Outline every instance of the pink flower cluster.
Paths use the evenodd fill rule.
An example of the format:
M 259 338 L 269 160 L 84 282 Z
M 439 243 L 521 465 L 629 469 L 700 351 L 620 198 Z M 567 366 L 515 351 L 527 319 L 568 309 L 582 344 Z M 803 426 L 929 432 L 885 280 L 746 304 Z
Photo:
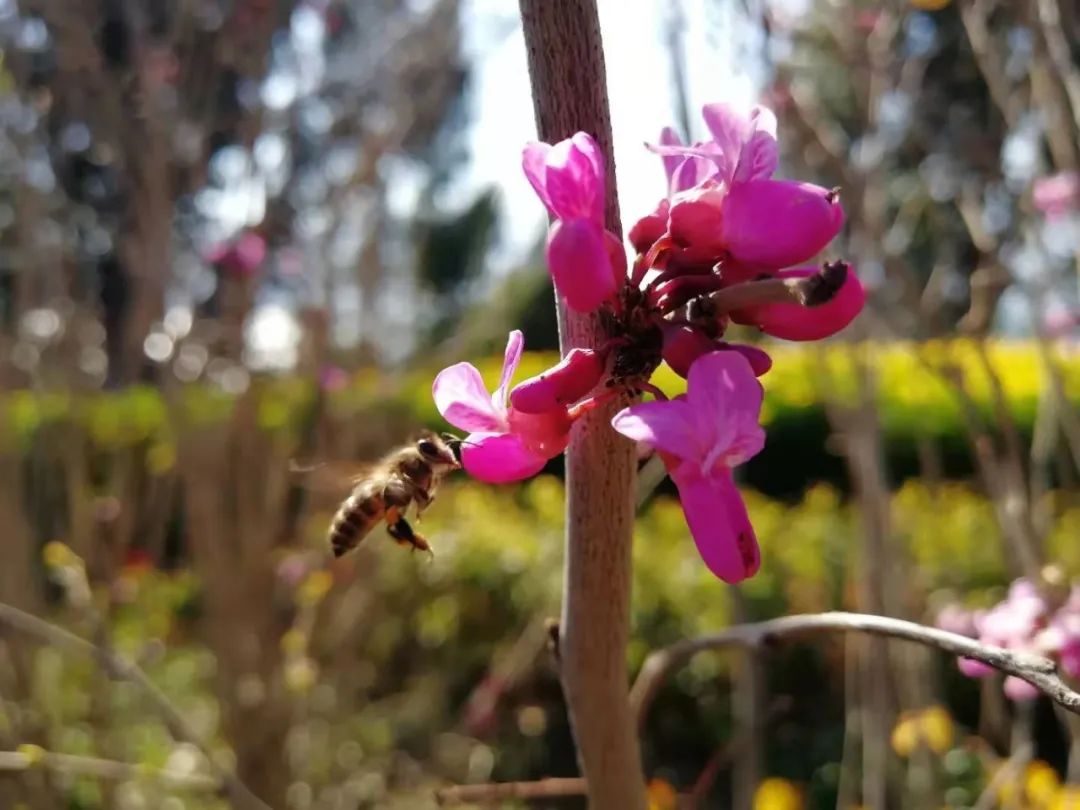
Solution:
M 1037 179 L 1034 183 L 1032 195 L 1034 206 L 1049 219 L 1056 219 L 1080 208 L 1080 171 L 1066 171 Z
M 574 421 L 592 408 L 626 392 L 650 391 L 657 399 L 623 408 L 611 421 L 618 432 L 658 452 L 679 490 L 690 530 L 708 567 L 722 579 L 735 583 L 755 574 L 761 561 L 757 541 L 731 470 L 760 451 L 765 439 L 759 420 L 763 389 L 756 378 L 770 370 L 771 358 L 758 347 L 728 343 L 722 338 L 730 322 L 753 326 L 772 336 L 793 340 L 819 340 L 844 328 L 861 310 L 866 294 L 849 265 L 841 261 L 803 267 L 839 233 L 844 219 L 836 190 L 773 178 L 778 162 L 775 116 L 762 106 L 743 112 L 728 104 L 712 104 L 702 110 L 712 140 L 686 146 L 667 128 L 653 150 L 662 157 L 669 189 L 653 211 L 635 223 L 628 236 L 637 256 L 630 266 L 620 239 L 605 228 L 606 162 L 594 138 L 583 132 L 557 144 L 531 143 L 524 150 L 523 171 L 553 218 L 545 255 L 556 290 L 571 311 L 596 314 L 609 340 L 597 349 L 574 349 L 554 368 L 509 388 L 523 349 L 521 332 L 511 332 L 498 389 L 490 395 L 475 367 L 463 362 L 437 375 L 432 389 L 437 407 L 448 423 L 470 432 L 462 447 L 462 465 L 473 477 L 496 484 L 533 476 L 566 448 Z M 670 400 L 648 380 L 663 360 L 688 382 L 686 393 Z
M 988 610 L 968 611 L 956 605 L 947 606 L 938 616 L 937 625 L 943 629 L 978 639 L 982 643 L 1012 650 L 1056 658 L 1063 672 L 1072 678 L 1080 678 L 1080 585 L 1073 586 L 1065 602 L 1055 608 L 1031 582 L 1025 579 L 1017 579 L 1010 587 L 1005 599 Z M 1009 676 L 1004 681 L 1005 695 L 1014 701 L 1031 700 L 1039 695 L 1038 689 L 1020 678 Z M 958 664 L 961 671 L 969 677 L 980 678 L 993 674 L 996 670 L 981 662 L 960 657 Z

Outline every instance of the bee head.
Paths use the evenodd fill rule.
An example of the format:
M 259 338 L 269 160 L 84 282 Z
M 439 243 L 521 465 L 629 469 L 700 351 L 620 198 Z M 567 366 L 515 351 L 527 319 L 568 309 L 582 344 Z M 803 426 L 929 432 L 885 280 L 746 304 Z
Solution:
M 425 433 L 417 442 L 416 448 L 426 460 L 454 468 L 460 467 L 460 450 L 461 440 L 451 434 L 445 434 L 438 436 L 432 433 Z
M 450 450 L 458 466 L 461 466 L 461 457 L 464 440 L 453 434 L 445 432 L 441 434 L 441 438 Z

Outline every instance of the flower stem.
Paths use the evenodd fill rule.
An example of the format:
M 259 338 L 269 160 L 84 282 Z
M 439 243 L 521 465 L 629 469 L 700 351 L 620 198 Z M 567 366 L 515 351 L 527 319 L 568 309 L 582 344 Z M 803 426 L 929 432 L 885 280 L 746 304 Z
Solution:
M 567 520 L 563 604 L 559 638 L 560 672 L 583 776 L 587 780 L 590 806 L 602 810 L 645 810 L 644 780 L 637 735 L 629 710 L 626 647 L 628 639 L 635 460 L 633 444 L 614 433 L 608 423 L 619 401 L 614 398 L 575 423 L 566 459 Z M 582 130 L 594 135 L 607 159 L 605 225 L 614 234 L 621 233 L 615 184 L 605 70 L 596 0 L 519 0 L 540 140 L 555 142 Z M 571 312 L 559 304 L 559 330 L 563 355 L 576 347 L 596 348 L 606 340 L 596 315 Z

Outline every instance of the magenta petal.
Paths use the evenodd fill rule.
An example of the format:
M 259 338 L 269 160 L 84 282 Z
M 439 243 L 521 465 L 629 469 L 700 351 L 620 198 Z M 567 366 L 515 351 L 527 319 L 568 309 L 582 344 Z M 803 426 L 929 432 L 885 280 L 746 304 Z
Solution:
M 804 307 L 794 303 L 776 303 L 731 312 L 732 319 L 739 323 L 756 325 L 767 334 L 783 339 L 795 341 L 819 340 L 837 333 L 851 323 L 865 305 L 866 293 L 850 265 L 846 279 L 833 298 L 823 304 L 812 307 Z M 818 272 L 818 268 L 796 268 L 776 273 L 777 278 L 806 277 Z
M 679 155 L 662 154 L 661 157 L 667 179 L 670 187 L 672 178 L 676 170 L 683 159 Z M 682 142 L 679 136 L 672 127 L 664 127 L 661 132 L 659 140 L 660 145 L 665 146 L 681 146 Z
M 627 259 L 625 247 L 621 239 L 611 232 L 604 230 L 603 235 L 605 241 L 609 263 L 615 290 L 619 289 L 627 280 Z
M 440 414 L 453 426 L 465 431 L 498 431 L 506 429 L 506 414 L 495 407 L 478 370 L 468 362 L 462 362 L 442 370 L 434 379 L 432 391 L 436 406 Z
M 556 289 L 565 299 L 568 306 L 578 312 L 590 312 L 614 294 L 616 287 L 609 256 L 607 241 L 604 230 L 584 218 L 556 222 L 551 229 L 547 247 L 547 261 Z
M 656 241 L 662 237 L 666 231 L 669 211 L 669 202 L 665 197 L 658 205 L 654 211 L 638 220 L 631 228 L 628 237 L 631 244 L 638 253 L 646 253 Z
M 1003 686 L 1003 690 L 1006 697 L 1015 702 L 1019 702 L 1033 700 L 1039 697 L 1040 691 L 1037 687 L 1022 679 L 1015 676 L 1010 676 L 1005 679 Z
M 672 198 L 669 214 L 668 233 L 678 244 L 684 245 L 704 254 L 719 255 L 727 246 L 724 239 L 725 192 L 723 186 L 710 183 L 681 193 Z
M 552 214 L 562 220 L 585 219 L 601 227 L 604 220 L 604 162 L 598 146 L 590 135 L 580 132 L 572 137 L 552 146 L 546 157 L 546 190 Z
M 761 377 L 771 369 L 773 362 L 771 356 L 765 351 L 752 345 L 733 343 L 717 342 L 716 348 L 738 352 L 748 361 L 753 372 L 756 377 Z
M 778 144 L 775 136 L 760 131 L 754 133 L 743 147 L 738 165 L 731 180 L 735 183 L 769 179 L 776 170 L 779 160 Z
M 513 377 L 522 356 L 524 344 L 524 340 L 522 332 L 518 330 L 514 330 L 509 333 L 507 346 L 504 352 L 504 358 L 499 385 L 492 397 L 492 401 L 498 409 L 505 411 L 506 406 L 508 386 Z
M 590 392 L 599 382 L 605 369 L 604 357 L 591 349 L 575 348 L 555 366 L 516 386 L 510 394 L 510 400 L 514 410 L 532 414 L 537 414 L 568 406 L 576 402 Z
M 539 473 L 546 464 L 546 459 L 528 449 L 517 436 L 512 434 L 474 433 L 467 437 L 462 446 L 462 465 L 467 473 L 478 480 L 488 483 L 505 483 L 523 480 Z
M 960 657 L 957 662 L 958 668 L 965 676 L 973 678 L 983 678 L 991 675 L 996 671 L 993 667 L 978 660 Z
M 692 327 L 671 325 L 663 328 L 663 341 L 662 356 L 664 360 L 673 371 L 681 377 L 686 378 L 693 362 L 703 355 L 715 349 L 714 341 Z
M 541 201 L 550 211 L 552 207 L 550 197 L 547 191 L 547 157 L 552 148 L 549 144 L 540 142 L 529 142 L 523 150 L 523 169 L 527 179 L 533 187 Z
M 760 550 L 742 498 L 734 484 L 729 470 L 721 470 L 717 474 L 704 477 L 697 474 L 690 465 L 681 465 L 672 472 L 672 477 L 679 490 L 681 502 L 689 527 L 702 558 L 712 573 L 726 582 L 736 583 L 754 575 L 760 567 Z
M 756 378 L 748 360 L 741 353 L 718 350 L 705 355 L 696 360 L 688 375 L 688 397 L 704 420 L 730 424 L 747 422 L 757 427 L 763 396 L 763 388 Z
M 612 419 L 612 427 L 619 433 L 635 441 L 642 442 L 654 448 L 674 455 L 682 459 L 694 459 L 699 455 L 700 449 L 693 412 L 685 397 L 680 396 L 668 401 L 653 401 L 635 404 L 618 412 Z
M 754 180 L 732 185 L 723 201 L 722 239 L 734 261 L 754 266 L 771 268 L 786 267 L 809 260 L 822 250 L 838 233 L 843 223 L 843 210 L 833 193 L 819 186 L 791 181 Z

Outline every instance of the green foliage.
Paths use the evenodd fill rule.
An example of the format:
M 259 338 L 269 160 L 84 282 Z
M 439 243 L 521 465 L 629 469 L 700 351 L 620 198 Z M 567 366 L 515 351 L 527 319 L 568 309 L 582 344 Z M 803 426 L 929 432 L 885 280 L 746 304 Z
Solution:
M 450 482 L 422 524 L 436 551 L 434 561 L 400 550 L 377 533 L 334 568 L 278 582 L 287 612 L 315 611 L 309 649 L 315 680 L 298 683 L 283 671 L 281 683 L 293 693 L 294 726 L 285 745 L 293 779 L 316 792 L 349 784 L 363 806 L 387 806 L 424 796 L 438 780 L 507 779 L 574 772 L 557 685 L 538 645 L 521 645 L 538 619 L 557 614 L 561 579 L 563 487 L 557 478 L 543 475 L 519 487 L 489 487 L 465 481 Z M 742 588 L 750 620 L 795 612 L 851 608 L 861 530 L 856 509 L 829 486 L 817 486 L 794 506 L 746 492 L 763 547 L 763 570 Z M 128 565 L 111 584 L 110 634 L 120 652 L 147 661 L 150 674 L 201 731 L 220 739 L 221 708 L 213 696 L 214 658 L 201 639 L 206 629 L 188 607 L 200 598 L 201 582 L 186 570 L 168 572 Z M 989 504 L 967 486 L 910 484 L 893 497 L 895 570 L 910 583 L 907 593 L 913 605 L 931 604 L 937 593 L 955 589 L 987 602 L 1008 579 Z M 628 654 L 635 670 L 649 649 L 728 625 L 733 617 L 730 589 L 712 577 L 699 560 L 677 502 L 664 496 L 654 499 L 637 523 L 634 548 L 633 644 Z M 92 664 L 43 648 L 35 656 L 35 699 L 55 751 L 116 758 L 160 769 L 178 756 L 166 730 L 129 684 L 108 684 Z M 807 781 L 820 782 L 818 770 L 838 758 L 843 715 L 841 644 L 836 640 L 817 639 L 804 645 L 790 644 L 765 660 L 772 696 L 792 701 L 783 736 L 769 748 L 773 761 L 796 763 Z M 663 770 L 688 781 L 731 733 L 731 657 L 701 654 L 671 680 L 650 712 L 645 733 L 650 771 Z M 492 672 L 508 683 L 498 699 L 494 725 L 481 732 L 465 724 L 471 692 Z M 1061 511 L 1052 534 L 1062 546 L 1080 524 L 1080 504 Z M 304 544 L 319 550 L 329 512 L 319 509 L 305 521 Z M 280 641 L 285 650 L 307 643 L 294 626 Z M 77 791 L 82 807 L 100 807 L 80 781 Z M 1062 558 L 1072 574 L 1080 574 L 1075 552 Z M 187 807 L 217 806 L 192 794 Z M 107 706 L 107 734 L 100 733 L 102 705 Z M 60 614 L 84 633 L 79 615 Z M 281 561 L 307 561 L 300 549 Z

